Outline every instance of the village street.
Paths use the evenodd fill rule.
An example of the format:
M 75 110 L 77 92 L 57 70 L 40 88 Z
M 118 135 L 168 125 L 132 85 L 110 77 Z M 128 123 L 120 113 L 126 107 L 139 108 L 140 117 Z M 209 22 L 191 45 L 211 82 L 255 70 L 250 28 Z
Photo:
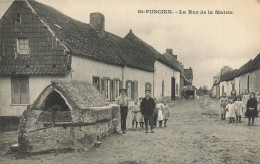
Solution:
M 123 163 L 127 164 L 134 163 L 210 163 L 259 163 L 260 159 L 260 120 L 256 118 L 256 126 L 246 127 L 247 120 L 243 118 L 242 123 L 236 123 L 230 124 L 226 121 L 221 121 L 217 114 L 218 110 L 218 104 L 217 100 L 213 100 L 208 97 L 202 97 L 198 100 L 179 100 L 169 104 L 171 107 L 171 114 L 170 119 L 166 128 L 156 128 L 154 134 L 150 133 L 146 134 L 140 128 L 131 130 L 130 118 L 129 114 L 127 135 L 115 135 L 107 137 L 102 140 L 102 144 L 98 147 L 86 152 L 82 151 L 76 151 L 64 153 L 56 153 L 35 155 L 22 158 L 16 155 L 10 154 L 3 155 L 3 151 L 5 147 L 4 143 L 9 142 L 9 144 L 16 141 L 14 133 L 2 133 L 1 141 L 1 155 L 0 164 L 9 163 L 69 163 Z

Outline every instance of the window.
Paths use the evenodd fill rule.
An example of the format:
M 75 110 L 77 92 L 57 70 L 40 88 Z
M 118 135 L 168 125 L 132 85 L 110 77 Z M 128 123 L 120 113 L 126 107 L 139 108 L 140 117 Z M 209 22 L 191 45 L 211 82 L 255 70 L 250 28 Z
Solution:
M 12 104 L 29 104 L 29 77 L 13 77 L 11 80 L 11 91 L 12 95 L 11 96 L 12 100 Z
M 151 83 L 147 82 L 146 84 L 145 82 L 145 90 L 151 90 L 152 92 L 152 87 Z
M 130 81 L 126 81 L 126 91 L 127 91 L 126 95 L 130 98 L 132 98 L 132 82 Z
M 18 23 L 22 22 L 21 14 L 17 14 L 16 17 L 16 19 L 13 19 Z
M 114 79 L 110 82 L 112 83 L 111 86 L 112 86 L 111 91 L 111 99 L 114 100 L 119 96 L 120 82 L 120 80 L 118 79 Z
M 28 39 L 17 39 L 17 53 L 20 54 L 29 54 L 29 43 Z
M 100 89 L 100 78 L 98 77 L 93 77 L 93 84 L 99 91 Z

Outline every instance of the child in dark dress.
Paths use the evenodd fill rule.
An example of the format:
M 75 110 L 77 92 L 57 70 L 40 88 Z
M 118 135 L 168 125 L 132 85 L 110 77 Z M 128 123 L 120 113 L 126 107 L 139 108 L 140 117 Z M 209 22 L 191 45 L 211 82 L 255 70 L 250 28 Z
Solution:
M 255 95 L 256 94 L 252 93 L 250 94 L 250 98 L 247 103 L 247 109 L 245 115 L 247 118 L 248 116 L 248 125 L 246 126 L 250 126 L 250 123 L 252 119 L 252 125 L 254 125 L 254 121 L 255 117 L 258 117 L 257 105 L 257 101 L 255 97 Z

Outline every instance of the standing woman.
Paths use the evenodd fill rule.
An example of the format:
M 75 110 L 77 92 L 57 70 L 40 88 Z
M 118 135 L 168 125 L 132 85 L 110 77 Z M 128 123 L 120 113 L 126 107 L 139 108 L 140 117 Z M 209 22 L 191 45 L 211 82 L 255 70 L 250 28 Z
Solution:
M 255 97 L 255 95 L 256 94 L 252 93 L 250 94 L 250 98 L 247 103 L 247 109 L 245 115 L 247 118 L 248 116 L 248 125 L 246 126 L 250 126 L 250 122 L 252 118 L 252 125 L 254 125 L 254 118 L 257 117 L 258 117 L 257 105 L 257 101 Z

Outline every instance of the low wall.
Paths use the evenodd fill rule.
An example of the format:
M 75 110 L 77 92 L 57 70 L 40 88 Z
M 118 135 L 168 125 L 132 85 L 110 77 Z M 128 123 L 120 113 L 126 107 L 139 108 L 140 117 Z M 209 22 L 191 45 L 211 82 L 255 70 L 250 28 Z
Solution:
M 118 106 L 107 106 L 103 107 L 99 107 L 91 108 L 83 110 L 65 111 L 49 112 L 51 111 L 34 110 L 28 109 L 23 113 L 19 127 L 19 135 L 18 140 L 19 144 L 19 148 L 21 152 L 38 152 L 57 149 L 82 149 L 87 150 L 93 147 L 98 140 L 112 133 L 121 133 L 119 126 L 120 124 L 120 112 Z

